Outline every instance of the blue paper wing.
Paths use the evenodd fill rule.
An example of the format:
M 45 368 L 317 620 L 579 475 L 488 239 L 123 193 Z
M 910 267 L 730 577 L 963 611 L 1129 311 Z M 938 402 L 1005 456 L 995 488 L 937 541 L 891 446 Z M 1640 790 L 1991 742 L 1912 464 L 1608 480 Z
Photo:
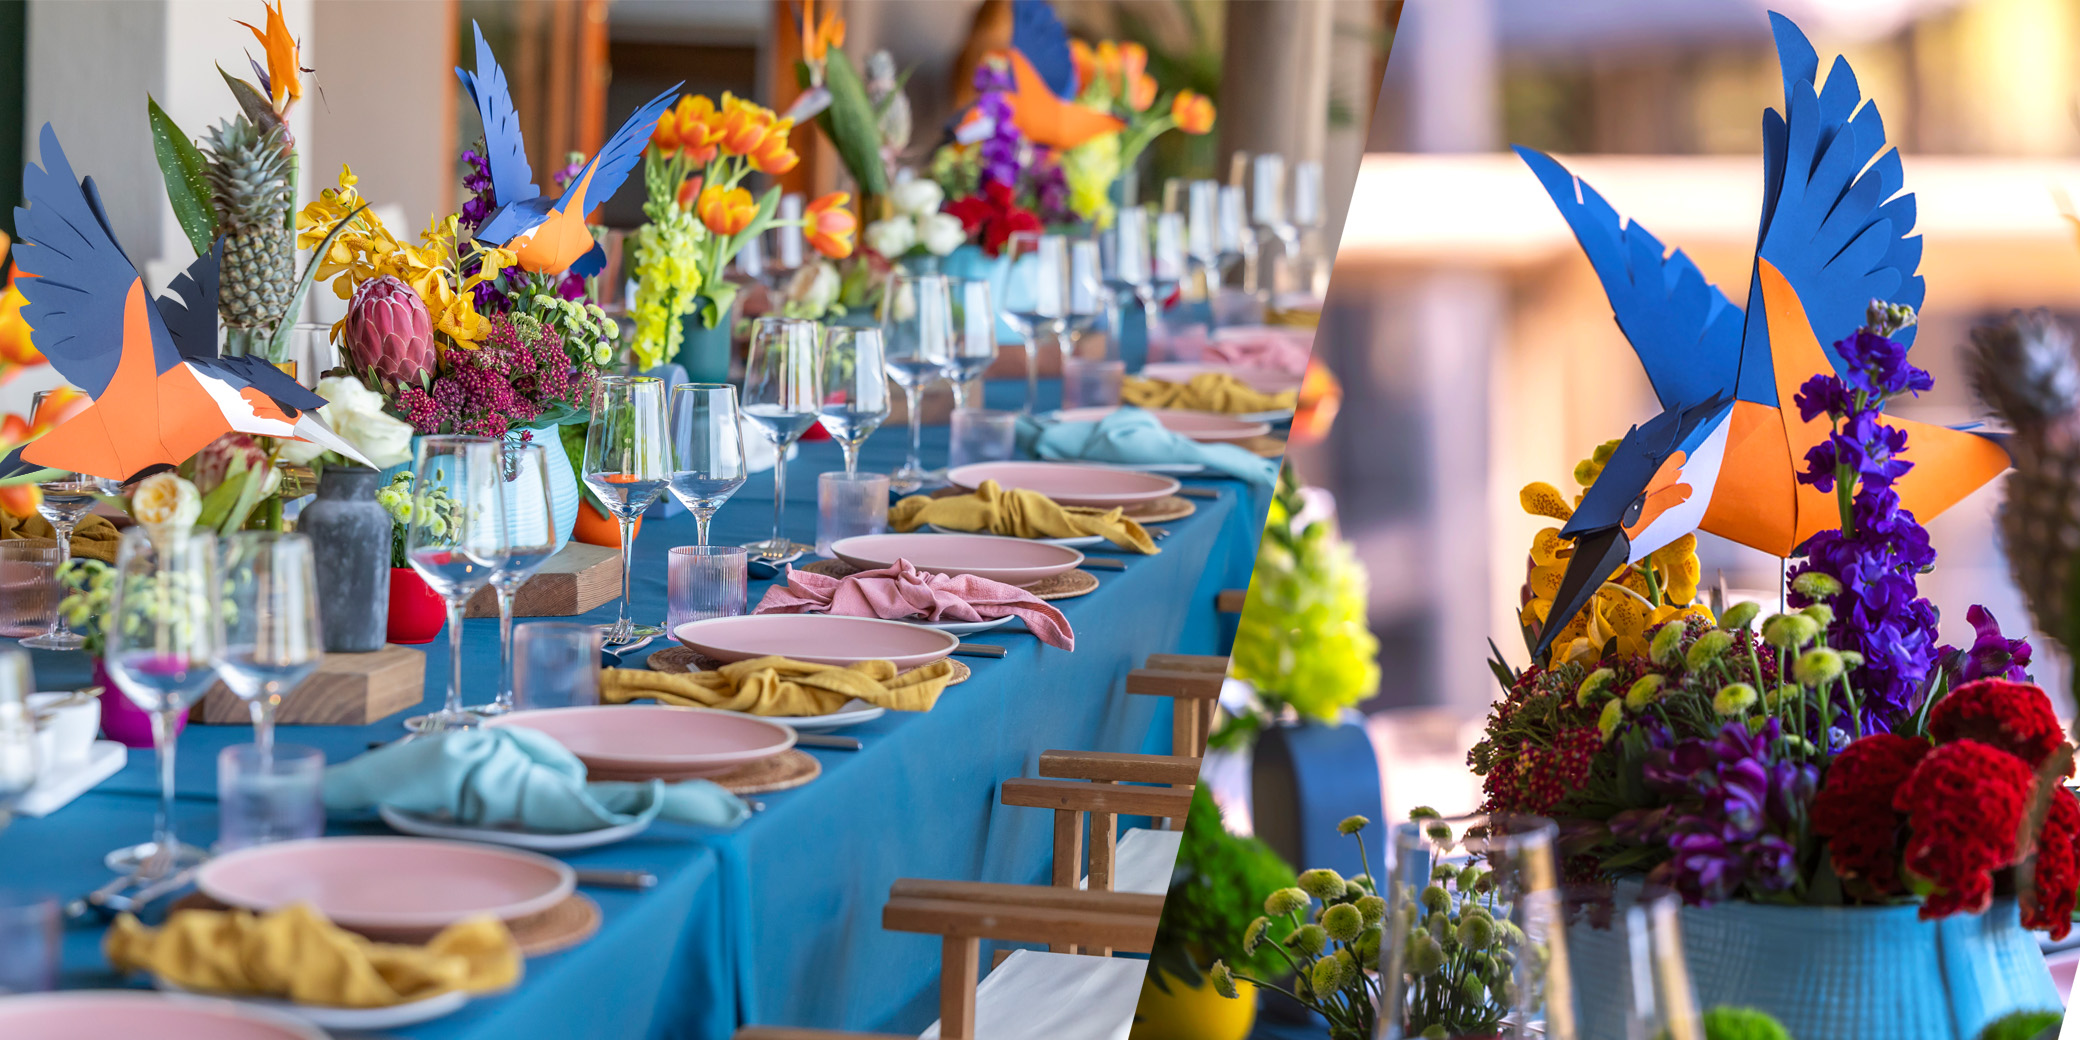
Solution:
M 1730 392 L 1737 376 L 1741 347 L 1742 315 L 1681 250 L 1669 254 L 1658 240 L 1635 222 L 1623 220 L 1595 190 L 1544 153 L 1520 146 L 1515 149 L 1535 173 L 1571 227 L 1606 290 L 1616 320 L 1638 356 L 1664 409 L 1708 399 L 1714 394 Z
M 117 243 L 88 185 L 77 180 L 52 127 L 46 122 L 38 138 L 43 167 L 28 163 L 24 170 L 23 195 L 27 205 L 15 211 L 21 240 L 14 253 L 18 267 L 31 276 L 15 280 L 27 301 L 22 313 L 36 346 L 65 379 L 97 399 L 114 376 L 124 345 L 124 313 L 128 293 L 140 277 Z M 168 370 L 180 360 L 155 311 L 149 314 L 156 372 Z
M 1067 31 L 1048 0 L 1013 0 L 1012 47 L 1024 55 L 1053 93 L 1064 98 L 1073 96 L 1076 90 L 1074 69 Z
M 538 196 L 540 192 L 526 156 L 524 140 L 506 77 L 496 60 L 479 26 L 474 23 L 477 71 L 474 76 L 462 69 L 455 70 L 475 102 L 484 131 L 488 163 L 497 205 L 504 207 Z
M 581 216 L 605 201 L 616 192 L 639 161 L 658 120 L 678 96 L 682 83 L 674 86 L 653 99 L 629 117 L 587 165 L 592 174 L 588 181 L 583 170 L 572 181 L 554 208 L 557 212 L 573 212 Z M 580 186 L 584 186 L 584 198 L 578 198 Z
M 293 417 L 297 412 L 323 407 L 326 400 L 258 355 L 242 355 L 225 357 L 189 358 L 188 363 L 224 380 L 239 389 L 250 387 L 266 395 Z
M 217 357 L 219 278 L 223 241 L 220 237 L 208 253 L 197 257 L 186 270 L 167 286 L 172 295 L 162 295 L 156 301 L 156 306 L 178 352 L 187 359 L 212 358 Z
M 1843 364 L 1831 345 L 1863 326 L 1869 301 L 1877 299 L 1920 307 L 1926 294 L 1924 281 L 1916 272 L 1923 244 L 1910 233 L 1916 220 L 1913 196 L 1902 194 L 1903 175 L 1897 151 L 1885 149 L 1885 130 L 1876 103 L 1864 104 L 1852 69 L 1839 58 L 1829 71 L 1824 89 L 1815 89 L 1818 61 L 1808 40 L 1787 18 L 1771 14 L 1786 86 L 1785 116 L 1765 118 L 1766 192 L 1757 256 L 1782 272 L 1807 312 L 1815 334 L 1838 372 Z M 1766 320 L 1749 321 L 1743 339 L 1742 399 L 1775 400 Z M 1756 315 L 1761 300 L 1759 280 L 1751 288 L 1749 312 Z M 1911 327 L 1897 338 L 1911 344 Z

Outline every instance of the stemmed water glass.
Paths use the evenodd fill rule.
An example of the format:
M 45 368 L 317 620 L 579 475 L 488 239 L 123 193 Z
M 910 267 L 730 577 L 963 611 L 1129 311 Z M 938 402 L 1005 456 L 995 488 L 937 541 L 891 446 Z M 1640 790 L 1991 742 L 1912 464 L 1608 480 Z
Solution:
M 1032 416 L 1038 407 L 1038 337 L 1044 333 L 1062 336 L 1070 313 L 1070 271 L 1068 242 L 1063 236 L 1033 232 L 1015 232 L 1005 247 L 1010 260 L 1011 275 L 1002 304 L 1003 318 L 1021 333 L 1025 346 L 1027 392 L 1023 412 Z
M 1144 328 L 1152 331 L 1153 273 L 1147 212 L 1143 207 L 1121 207 L 1112 227 L 1103 232 L 1099 240 L 1105 284 L 1118 301 L 1118 308 L 1123 312 L 1129 298 L 1137 302 L 1144 316 Z M 1124 323 L 1116 313 L 1111 328 L 1116 335 L 1123 333 Z M 1113 347 L 1115 355 L 1125 356 L 1124 342 Z
M 859 447 L 886 419 L 891 409 L 887 381 L 883 331 L 878 328 L 836 326 L 825 330 L 823 354 L 823 401 L 818 421 L 841 447 L 847 476 L 856 474 Z
M 54 574 L 61 577 L 71 556 L 71 535 L 78 522 L 92 510 L 98 495 L 113 493 L 114 482 L 78 472 L 57 472 L 49 479 L 39 483 L 41 494 L 37 512 L 54 528 L 59 555 L 58 567 Z M 64 611 L 56 611 L 47 632 L 20 640 L 20 645 L 36 649 L 68 650 L 81 649 L 85 644 L 84 637 L 70 631 Z M 37 417 L 52 391 L 40 391 L 33 395 L 30 415 Z
M 881 321 L 886 340 L 886 368 L 888 376 L 902 388 L 906 397 L 910 437 L 905 464 L 891 476 L 891 488 L 903 492 L 916 490 L 932 480 L 921 461 L 922 395 L 932 382 L 946 377 L 952 362 L 953 337 L 951 300 L 946 276 L 932 274 L 913 274 L 899 271 L 892 275 L 881 305 Z
M 1109 352 L 1116 356 L 1120 347 L 1116 341 L 1120 325 L 1116 317 L 1108 314 L 1115 298 L 1105 287 L 1102 253 L 1098 242 L 1088 238 L 1077 238 L 1069 242 L 1067 313 L 1064 323 L 1067 340 L 1063 345 L 1064 358 L 1076 353 L 1081 337 L 1102 319 L 1108 319 Z
M 441 435 L 423 437 L 416 452 L 411 519 L 407 524 L 406 553 L 413 570 L 446 601 L 450 649 L 451 682 L 442 710 L 425 718 L 419 726 L 423 733 L 472 728 L 482 720 L 464 707 L 462 696 L 464 607 L 473 594 L 487 585 L 506 557 L 505 486 L 499 441 L 484 437 Z
M 957 411 L 969 408 L 968 389 L 970 382 L 983 374 L 995 361 L 998 351 L 996 335 L 997 317 L 987 280 L 953 279 L 950 283 L 953 339 L 949 372 Z
M 33 714 L 28 705 L 28 696 L 34 689 L 30 659 L 27 653 L 12 648 L 0 651 L 0 830 L 5 830 L 16 804 L 35 784 L 37 777 L 36 749 L 38 741 Z
M 635 523 L 666 488 L 670 466 L 664 383 L 655 377 L 616 377 L 601 379 L 594 395 L 583 464 L 583 480 L 619 522 L 622 572 L 622 593 L 617 621 L 602 627 L 608 644 L 623 644 L 661 634 L 660 626 L 635 623 L 631 617 L 631 590 Z
M 216 649 L 215 666 L 228 689 L 250 705 L 256 745 L 262 762 L 272 760 L 275 713 L 284 698 L 318 669 L 324 651 L 318 610 L 313 549 L 308 537 L 293 533 L 242 530 L 224 541 L 222 567 L 224 637 Z
M 111 870 L 153 879 L 204 859 L 201 849 L 181 844 L 175 833 L 174 808 L 176 743 L 179 717 L 217 678 L 214 664 L 222 634 L 222 593 L 218 583 L 218 542 L 213 533 L 139 526 L 125 531 L 119 544 L 106 627 L 106 668 L 119 690 L 139 708 L 151 714 L 160 785 L 160 805 L 151 842 L 111 852 L 106 861 Z
M 744 379 L 742 410 L 775 445 L 774 486 L 774 529 L 771 539 L 744 547 L 775 563 L 793 560 L 814 547 L 792 541 L 785 534 L 787 451 L 820 417 L 823 398 L 821 354 L 818 323 L 804 319 L 765 317 L 755 322 Z
M 732 384 L 681 384 L 672 388 L 669 419 L 673 454 L 668 490 L 697 519 L 697 545 L 708 546 L 711 518 L 748 478 L 748 468 L 744 453 L 737 390 Z
M 1626 910 L 1626 934 L 1631 996 L 1625 1040 L 1704 1040 L 1705 1034 L 1687 964 L 1680 923 L 1683 900 L 1671 891 L 1648 892 Z
M 501 715 L 514 710 L 513 681 L 513 610 L 518 591 L 556 552 L 556 537 L 549 491 L 549 471 L 545 447 L 536 443 L 500 441 L 500 454 L 507 553 L 490 578 L 500 611 L 501 666 L 499 691 L 492 702 L 467 709 L 482 718 Z

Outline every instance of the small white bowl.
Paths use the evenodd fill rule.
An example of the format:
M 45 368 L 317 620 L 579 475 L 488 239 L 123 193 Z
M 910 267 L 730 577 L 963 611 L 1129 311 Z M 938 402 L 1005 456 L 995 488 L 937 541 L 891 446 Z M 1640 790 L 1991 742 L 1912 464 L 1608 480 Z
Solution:
M 28 705 L 35 718 L 38 734 L 37 754 L 40 772 L 49 772 L 82 764 L 88 759 L 100 724 L 101 706 L 99 698 L 88 691 L 34 693 L 28 696 Z

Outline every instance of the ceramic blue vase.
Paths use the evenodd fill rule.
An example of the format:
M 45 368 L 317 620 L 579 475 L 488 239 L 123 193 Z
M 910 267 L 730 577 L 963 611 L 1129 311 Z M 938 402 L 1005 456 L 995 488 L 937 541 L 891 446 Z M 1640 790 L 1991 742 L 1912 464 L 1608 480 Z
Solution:
M 543 446 L 549 481 L 549 516 L 538 522 L 533 515 L 517 513 L 509 518 L 509 531 L 515 538 L 524 537 L 524 532 L 539 529 L 536 525 L 541 522 L 550 523 L 555 534 L 555 545 L 558 552 L 569 543 L 576 521 L 580 496 L 577 473 L 556 427 L 532 431 L 514 430 L 505 435 L 508 441 L 516 443 L 531 432 L 531 442 Z M 381 471 L 378 486 L 386 486 L 397 473 L 411 473 L 413 463 L 408 461 Z M 415 458 L 420 437 L 415 436 L 412 443 Z

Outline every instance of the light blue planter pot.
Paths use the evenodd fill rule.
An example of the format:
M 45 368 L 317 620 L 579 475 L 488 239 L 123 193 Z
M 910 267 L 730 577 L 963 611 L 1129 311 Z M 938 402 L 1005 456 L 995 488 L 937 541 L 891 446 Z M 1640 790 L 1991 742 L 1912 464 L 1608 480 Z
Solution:
M 938 262 L 941 273 L 953 278 L 987 281 L 990 286 L 991 299 L 999 314 L 1015 308 L 1011 284 L 1012 264 L 1009 256 L 990 258 L 978 245 L 966 244 Z M 1022 345 L 1024 340 L 1016 329 L 1000 317 L 998 324 L 998 344 L 1003 345 Z
M 1996 899 L 1985 914 L 1920 921 L 1917 906 L 1819 908 L 1733 903 L 1682 910 L 1682 929 L 1688 967 L 1701 1007 L 1732 1005 L 1754 1007 L 1775 1017 L 1798 1040 L 1974 1040 L 1991 1021 L 2016 1010 L 2058 1010 L 2062 1004 L 2034 935 L 2021 927 L 2015 899 Z M 1624 931 L 1577 923 L 1568 928 L 1569 959 L 1575 967 L 1582 1037 L 1622 1037 L 1630 992 Z
M 543 446 L 548 471 L 549 491 L 549 516 L 543 517 L 534 513 L 514 513 L 508 516 L 508 538 L 517 542 L 524 538 L 531 542 L 538 537 L 545 523 L 553 528 L 556 549 L 560 551 L 570 540 L 575 524 L 580 497 L 577 475 L 557 429 L 510 432 L 505 439 L 518 443 L 525 432 L 532 432 L 531 442 Z M 396 474 L 410 472 L 413 463 L 407 462 L 382 470 L 378 486 L 387 485 Z M 421 437 L 414 436 L 413 441 L 414 456 Z
M 698 310 L 706 305 L 704 301 L 696 305 L 696 311 L 681 317 L 682 342 L 679 351 L 672 360 L 684 369 L 690 381 L 701 383 L 726 383 L 731 381 L 732 336 L 730 315 L 725 315 L 717 327 L 709 328 L 703 324 Z

